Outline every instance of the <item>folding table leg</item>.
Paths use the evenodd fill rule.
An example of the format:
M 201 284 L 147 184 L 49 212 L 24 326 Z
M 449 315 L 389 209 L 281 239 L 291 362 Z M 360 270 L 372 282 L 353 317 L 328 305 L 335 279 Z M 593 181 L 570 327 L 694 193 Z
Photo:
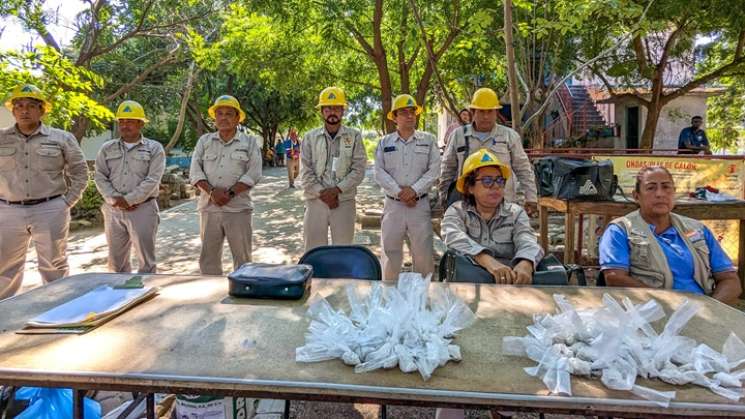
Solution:
M 146 404 L 147 416 L 145 416 L 149 419 L 154 419 L 156 418 L 155 411 L 155 401 L 154 394 L 152 393 L 148 393 L 146 399 Z
M 129 406 L 116 418 L 118 419 L 126 419 L 139 405 L 141 403 L 146 399 L 146 394 L 133 392 L 132 395 L 133 399 Z
M 84 407 L 83 409 L 85 394 L 86 394 L 86 390 L 73 389 L 73 419 L 84 419 Z

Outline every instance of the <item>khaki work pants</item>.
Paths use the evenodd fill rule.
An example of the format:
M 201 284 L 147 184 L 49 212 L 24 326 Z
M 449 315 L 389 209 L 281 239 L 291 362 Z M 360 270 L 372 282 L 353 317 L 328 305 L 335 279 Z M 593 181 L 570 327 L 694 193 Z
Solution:
M 132 272 L 131 259 L 131 250 L 133 246 L 138 263 L 138 273 L 156 273 L 155 242 L 160 219 L 157 202 L 154 198 L 139 205 L 136 209 L 129 211 L 114 208 L 107 204 L 102 205 L 102 211 L 104 218 L 105 235 L 109 249 L 108 262 L 109 270 L 113 272 Z
M 332 244 L 339 245 L 352 244 L 354 238 L 356 209 L 356 204 L 354 199 L 344 201 L 340 202 L 338 207 L 332 210 L 324 202 L 319 199 L 306 200 L 306 206 L 304 218 L 304 235 L 305 251 L 321 246 L 328 245 L 328 233 L 330 228 Z
M 200 272 L 205 275 L 223 275 L 222 262 L 223 244 L 226 237 L 233 259 L 233 270 L 238 269 L 242 264 L 251 262 L 252 256 L 252 209 L 239 212 L 222 212 L 200 211 L 200 234 L 202 245 L 199 262 L 200 266 Z
M 294 186 L 294 180 L 298 177 L 299 173 L 299 164 L 300 160 L 296 159 L 288 158 L 287 160 L 287 164 L 288 178 L 290 186 Z
M 29 242 L 33 240 L 38 258 L 38 269 L 45 284 L 68 275 L 69 269 L 66 251 L 70 220 L 70 212 L 65 201 L 60 197 L 50 201 L 31 206 L 11 205 L 0 202 L 0 300 L 16 294 L 22 285 L 24 268 Z
M 409 246 L 413 261 L 413 271 L 419 273 L 423 276 L 432 273 L 434 264 L 433 253 L 433 232 L 431 219 L 430 201 L 426 197 L 417 201 L 417 206 L 409 208 L 403 203 L 386 197 L 381 224 L 381 234 L 383 279 L 387 281 L 396 281 L 401 271 L 403 260 L 403 249 L 404 241 L 408 236 Z

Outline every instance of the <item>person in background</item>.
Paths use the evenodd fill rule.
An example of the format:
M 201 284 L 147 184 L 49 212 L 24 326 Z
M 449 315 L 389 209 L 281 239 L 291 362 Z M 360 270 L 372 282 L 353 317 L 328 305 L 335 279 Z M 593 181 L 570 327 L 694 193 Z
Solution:
M 384 281 L 396 281 L 402 269 L 404 240 L 408 237 L 413 264 L 413 271 L 425 276 L 433 272 L 433 233 L 430 204 L 428 197 L 430 190 L 439 177 L 440 159 L 435 137 L 431 134 L 416 129 L 417 119 L 423 110 L 411 95 L 403 94 L 395 98 L 387 118 L 396 122 L 397 130 L 383 137 L 379 143 L 375 155 L 375 179 L 384 191 L 385 198 L 381 228 L 382 262 Z
M 250 192 L 260 180 L 262 172 L 262 164 L 259 138 L 238 131 L 239 124 L 247 117 L 234 96 L 224 95 L 217 98 L 207 112 L 215 121 L 217 132 L 208 133 L 199 138 L 194 150 L 190 173 L 190 182 L 201 190 L 197 206 L 200 219 L 200 235 L 202 246 L 199 261 L 201 273 L 207 275 L 222 275 L 222 258 L 223 242 L 227 239 L 233 258 L 233 268 L 237 269 L 243 264 L 252 261 L 252 216 L 253 208 Z
M 700 116 L 694 116 L 691 120 L 691 126 L 683 129 L 679 135 L 678 146 L 678 154 L 697 154 L 702 152 L 707 155 L 712 155 L 710 145 L 705 131 L 701 128 L 703 124 L 703 118 Z
M 289 188 L 295 188 L 294 180 L 299 176 L 300 160 L 300 143 L 297 132 L 294 128 L 291 128 L 288 137 L 285 141 L 285 149 L 289 184 Z
M 465 108 L 460 110 L 458 116 L 459 116 L 459 120 L 461 125 L 466 125 L 471 123 L 472 117 L 471 111 Z
M 146 138 L 142 134 L 143 127 L 148 121 L 143 108 L 138 102 L 127 100 L 120 104 L 116 113 L 120 138 L 109 141 L 103 144 L 98 153 L 95 165 L 94 179 L 98 190 L 104 199 L 104 203 L 101 208 L 104 218 L 105 235 L 109 249 L 108 262 L 109 270 L 113 272 L 131 272 L 130 252 L 134 247 L 139 273 L 156 273 L 155 243 L 160 219 L 157 199 L 161 180 L 165 169 L 165 155 L 163 147 L 159 142 Z
M 284 140 L 281 138 L 277 138 L 275 145 L 275 157 L 276 167 L 280 167 L 284 166 L 285 153 L 285 149 Z
M 346 97 L 342 89 L 331 86 L 321 92 L 317 106 L 323 121 L 323 125 L 305 134 L 301 146 L 301 167 L 300 172 L 306 205 L 303 223 L 304 231 L 305 251 L 328 244 L 328 233 L 331 232 L 332 244 L 351 244 L 354 238 L 357 188 L 364 179 L 367 159 L 360 131 L 342 124 L 342 119 L 347 107 Z
M 458 120 L 450 125 L 447 129 L 445 134 L 443 138 L 443 143 L 441 147 L 442 149 L 446 146 L 453 131 L 457 128 L 471 123 L 472 115 L 469 109 L 463 107 L 458 113 Z
M 452 190 L 467 157 L 480 149 L 487 149 L 494 153 L 502 164 L 507 166 L 515 176 L 509 178 L 504 189 L 504 199 L 508 202 L 518 202 L 518 188 L 524 196 L 524 208 L 530 217 L 538 214 L 536 181 L 532 165 L 522 145 L 522 140 L 517 132 L 510 128 L 497 124 L 497 120 L 501 106 L 496 92 L 488 88 L 481 88 L 474 93 L 470 106 L 473 122 L 454 130 L 442 156 L 442 166 L 439 187 L 439 197 L 442 208 L 456 200 L 457 194 Z
M 633 196 L 639 205 L 639 209 L 612 221 L 601 237 L 599 248 L 601 269 L 608 286 L 661 288 L 708 295 L 727 304 L 735 304 L 741 292 L 741 286 L 733 264 L 709 229 L 700 222 L 674 213 L 675 185 L 671 174 L 666 168 L 656 166 L 642 168 L 637 175 Z

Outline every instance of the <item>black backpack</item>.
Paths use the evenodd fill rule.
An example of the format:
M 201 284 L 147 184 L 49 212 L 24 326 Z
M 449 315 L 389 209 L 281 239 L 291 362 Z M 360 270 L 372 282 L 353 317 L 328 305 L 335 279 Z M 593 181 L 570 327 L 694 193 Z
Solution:
M 534 169 L 537 179 L 539 196 L 556 198 L 564 200 L 586 200 L 597 201 L 612 200 L 618 184 L 617 178 L 613 173 L 613 163 L 609 160 L 596 161 L 592 160 L 550 156 L 542 158 L 534 162 Z

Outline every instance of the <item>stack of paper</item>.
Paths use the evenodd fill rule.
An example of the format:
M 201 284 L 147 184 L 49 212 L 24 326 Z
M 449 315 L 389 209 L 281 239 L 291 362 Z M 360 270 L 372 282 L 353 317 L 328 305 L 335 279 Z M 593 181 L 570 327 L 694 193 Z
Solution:
M 26 324 L 27 329 L 20 331 L 22 333 L 27 330 L 36 328 L 47 329 L 62 329 L 69 328 L 79 330 L 88 330 L 109 320 L 130 308 L 154 296 L 157 292 L 157 288 L 116 288 L 105 285 L 97 288 L 81 296 L 56 307 L 30 320 Z

